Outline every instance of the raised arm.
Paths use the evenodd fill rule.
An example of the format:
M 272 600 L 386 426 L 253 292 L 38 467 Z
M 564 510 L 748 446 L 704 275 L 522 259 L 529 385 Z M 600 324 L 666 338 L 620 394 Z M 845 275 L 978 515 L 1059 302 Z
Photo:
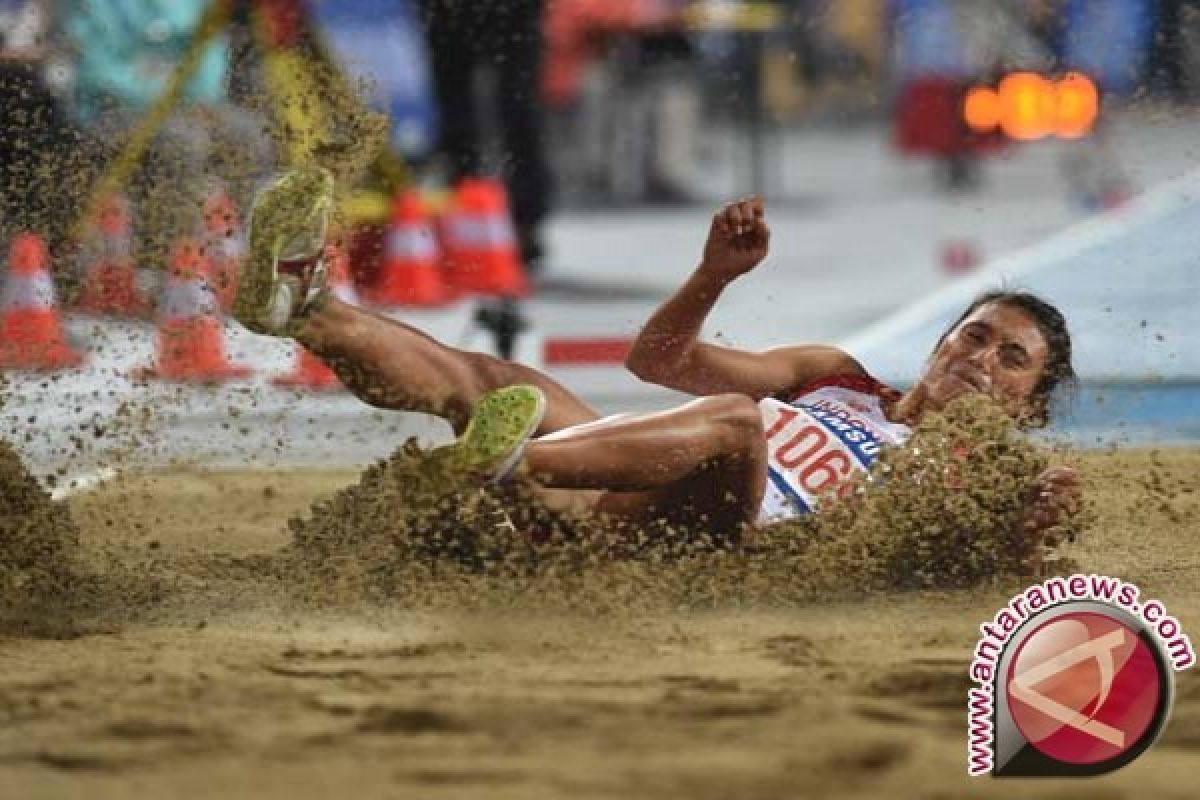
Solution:
M 823 345 L 785 346 L 757 353 L 698 341 L 702 326 L 724 288 L 735 279 L 756 267 L 767 255 L 770 235 L 761 198 L 729 203 L 714 215 L 701 263 L 687 281 L 651 316 L 636 340 L 626 360 L 626 367 L 642 380 L 696 395 L 738 393 L 760 398 L 790 389 L 827 375 L 864 372 L 852 358 L 836 348 Z

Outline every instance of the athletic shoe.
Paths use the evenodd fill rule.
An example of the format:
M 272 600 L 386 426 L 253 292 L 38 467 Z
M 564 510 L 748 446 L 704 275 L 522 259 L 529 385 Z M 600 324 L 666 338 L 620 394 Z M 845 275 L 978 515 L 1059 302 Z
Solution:
M 241 265 L 233 316 L 253 332 L 278 336 L 285 335 L 293 318 L 302 313 L 324 289 L 325 269 L 323 254 L 329 214 L 333 198 L 333 177 L 327 170 L 317 167 L 289 170 L 256 195 L 250 217 L 247 253 Z
M 489 392 L 480 399 L 464 432 L 451 447 L 455 452 L 455 460 L 459 467 L 473 474 L 484 476 L 494 482 L 502 481 L 512 474 L 520 462 L 527 444 L 540 425 L 545 411 L 545 396 L 538 387 L 527 385 L 514 385 Z

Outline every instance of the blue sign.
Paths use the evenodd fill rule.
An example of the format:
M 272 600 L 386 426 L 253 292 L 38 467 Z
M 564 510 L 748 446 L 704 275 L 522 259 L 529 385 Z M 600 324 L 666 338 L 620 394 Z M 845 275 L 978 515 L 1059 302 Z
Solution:
M 894 68 L 895 74 L 902 79 L 914 79 L 931 76 L 944 77 L 960 77 L 970 75 L 974 72 L 961 32 L 953 0 L 892 0 L 889 9 L 895 63 Z
M 411 157 L 423 156 L 433 147 L 437 131 L 437 112 L 423 31 L 411 0 L 327 0 L 311 4 L 313 19 L 333 55 L 372 107 L 389 114 L 392 121 L 392 145 L 402 154 Z
M 1069 0 L 1066 11 L 1066 23 L 1063 38 L 1063 60 L 1068 68 L 1081 71 L 1093 78 L 1104 91 L 1128 93 L 1136 89 L 1142 78 L 1143 70 L 1154 29 L 1154 4 L 1149 0 Z

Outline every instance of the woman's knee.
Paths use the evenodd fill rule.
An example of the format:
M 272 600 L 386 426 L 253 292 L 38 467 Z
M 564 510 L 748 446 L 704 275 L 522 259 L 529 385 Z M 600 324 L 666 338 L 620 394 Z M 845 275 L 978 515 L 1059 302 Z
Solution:
M 472 402 L 487 391 L 516 384 L 528 384 L 536 386 L 543 391 L 547 404 L 543 421 L 538 433 L 543 434 L 600 419 L 600 415 L 575 395 L 546 374 L 526 365 L 498 358 L 488 354 L 469 351 L 457 351 L 463 356 L 468 367 L 463 380 L 469 382 Z
M 466 399 L 473 405 L 478 398 L 488 391 L 504 384 L 505 371 L 503 362 L 487 354 L 469 350 L 447 347 L 447 351 L 450 355 L 447 365 L 450 376 Z
M 723 443 L 723 451 L 729 453 L 755 453 L 763 448 L 763 426 L 761 414 L 757 402 L 743 394 L 730 393 L 707 397 L 697 401 L 709 422 L 716 427 Z

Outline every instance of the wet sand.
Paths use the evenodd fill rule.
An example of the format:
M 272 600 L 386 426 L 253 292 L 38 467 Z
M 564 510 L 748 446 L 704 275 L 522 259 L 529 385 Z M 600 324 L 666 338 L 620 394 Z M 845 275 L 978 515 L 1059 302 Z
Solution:
M 344 603 L 319 609 L 296 606 L 273 580 L 249 579 L 261 557 L 288 543 L 283 520 L 355 478 L 347 473 L 178 473 L 129 478 L 71 501 L 86 553 L 116 552 L 167 580 L 163 598 L 68 641 L 0 637 L 0 796 L 17 798 L 238 797 L 622 797 L 1193 798 L 1200 755 L 1200 678 L 1195 670 L 1178 675 L 1176 707 L 1162 741 L 1132 765 L 1105 778 L 1074 782 L 969 780 L 965 773 L 965 699 L 968 661 L 979 623 L 991 617 L 1017 584 L 954 592 L 899 592 L 790 609 L 620 615 L 602 618 L 550 613 L 501 616 L 414 613 L 391 606 Z M 1163 600 L 1195 642 L 1200 640 L 1200 452 L 1169 450 L 1081 456 L 1098 519 L 1086 539 L 1069 552 L 1084 569 L 1123 577 Z

